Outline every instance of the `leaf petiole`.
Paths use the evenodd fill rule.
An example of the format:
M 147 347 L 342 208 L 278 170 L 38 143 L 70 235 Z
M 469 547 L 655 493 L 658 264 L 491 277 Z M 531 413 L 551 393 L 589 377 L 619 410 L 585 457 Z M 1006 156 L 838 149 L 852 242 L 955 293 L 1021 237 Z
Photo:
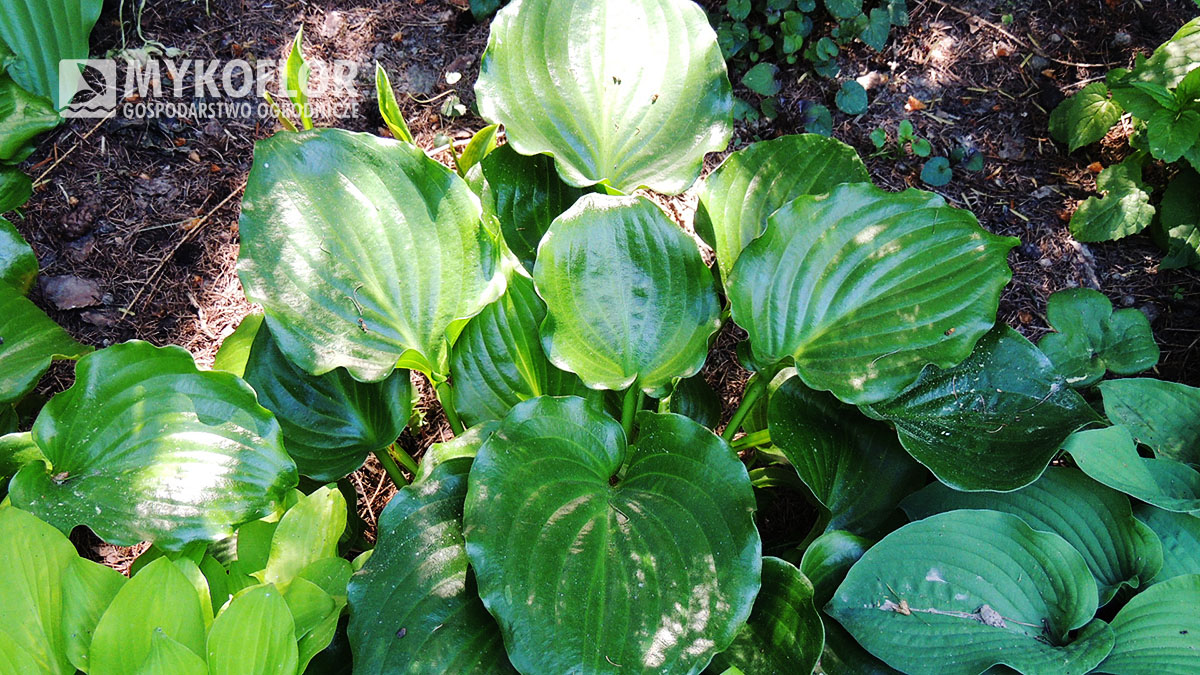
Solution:
M 632 442 L 634 418 L 644 399 L 644 394 L 637 386 L 636 382 L 627 389 L 623 400 L 622 415 L 621 421 L 625 436 L 628 442 Z
M 373 453 L 379 461 L 394 484 L 398 487 L 402 487 L 411 483 L 403 474 L 395 459 L 389 451 L 389 447 L 384 449 L 377 450 Z
M 445 412 L 448 421 L 454 434 L 459 435 L 465 431 L 465 427 L 458 414 L 455 405 L 454 392 L 449 382 L 443 381 L 435 384 L 435 391 L 439 402 Z

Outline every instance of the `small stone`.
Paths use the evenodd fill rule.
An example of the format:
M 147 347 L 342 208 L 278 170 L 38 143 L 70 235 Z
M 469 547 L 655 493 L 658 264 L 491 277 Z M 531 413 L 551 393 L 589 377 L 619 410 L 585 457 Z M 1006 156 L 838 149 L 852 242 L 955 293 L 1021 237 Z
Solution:
M 1039 265 L 1044 268 L 1048 268 L 1052 266 L 1053 262 L 1047 258 L 1043 258 L 1038 261 Z
M 1122 306 L 1126 307 L 1130 307 L 1135 304 L 1136 300 L 1132 295 L 1126 295 L 1122 297 L 1121 302 Z
M 1113 37 L 1113 44 L 1118 47 L 1127 47 L 1132 44 L 1132 37 L 1128 32 L 1122 31 L 1117 31 Z
M 1029 59 L 1028 65 L 1032 70 L 1040 72 L 1049 67 L 1049 62 L 1046 58 L 1039 55 L 1034 55 Z
M 1153 323 L 1161 314 L 1161 309 L 1156 305 L 1152 303 L 1145 303 L 1137 308 L 1145 315 L 1149 322 Z
M 98 284 L 95 280 L 81 278 L 73 275 L 66 276 L 44 277 L 41 281 L 42 290 L 48 301 L 60 310 L 65 310 L 96 306 L 100 303 L 102 295 Z

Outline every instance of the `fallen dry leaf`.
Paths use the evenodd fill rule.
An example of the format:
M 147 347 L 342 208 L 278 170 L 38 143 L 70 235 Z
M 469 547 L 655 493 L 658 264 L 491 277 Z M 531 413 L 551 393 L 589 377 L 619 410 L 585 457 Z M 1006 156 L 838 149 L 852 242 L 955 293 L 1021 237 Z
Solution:
M 1104 168 L 1102 164 L 1098 161 L 1092 163 L 1087 167 L 1089 171 L 1095 174 L 1098 174 L 1102 172 Z
M 910 95 L 905 105 L 905 109 L 910 112 L 923 110 L 927 107 L 922 101 Z

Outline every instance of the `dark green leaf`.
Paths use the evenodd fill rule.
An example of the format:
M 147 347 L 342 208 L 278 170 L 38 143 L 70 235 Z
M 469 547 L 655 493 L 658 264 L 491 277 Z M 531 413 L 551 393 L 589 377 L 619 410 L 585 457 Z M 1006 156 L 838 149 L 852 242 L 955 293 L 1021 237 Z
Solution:
M 1163 565 L 1151 583 L 1156 583 L 1187 574 L 1200 574 L 1200 518 L 1189 514 L 1171 512 L 1146 504 L 1140 504 L 1135 508 L 1134 515 L 1155 533 L 1161 541 L 1163 552 Z
M 18 169 L 10 167 L 0 167 L 0 214 L 16 209 L 24 204 L 32 194 L 32 181 L 26 174 Z
M 1101 383 L 1105 413 L 1115 423 L 1126 427 L 1137 441 L 1150 447 L 1157 456 L 1176 460 L 1189 464 L 1200 465 L 1200 389 L 1182 384 L 1147 378 L 1130 378 Z
M 824 0 L 824 4 L 832 16 L 838 19 L 847 19 L 852 18 L 861 13 L 863 4 L 862 0 Z
M 857 82 L 853 80 L 844 81 L 835 97 L 835 102 L 838 108 L 843 112 L 850 115 L 858 115 L 867 111 L 868 101 L 866 90 Z
M 7 293 L 10 288 L 22 294 L 27 293 L 38 273 L 38 261 L 29 245 L 11 223 L 0 217 L 0 293 Z
M 1200 140 L 1200 112 L 1192 110 L 1177 111 L 1163 110 L 1157 112 L 1150 118 L 1147 128 L 1147 139 L 1153 156 L 1166 162 L 1177 162 L 1188 150 Z
M 1149 193 L 1142 179 L 1142 157 L 1136 153 L 1122 162 L 1105 168 L 1097 178 L 1097 189 L 1104 193 L 1104 197 L 1090 197 L 1081 204 L 1071 218 L 1069 228 L 1072 235 L 1081 242 L 1095 242 L 1115 240 L 1141 231 L 1151 223 L 1156 209 L 1149 203 Z
M 773 64 L 765 62 L 759 62 L 745 73 L 741 80 L 742 84 L 761 96 L 775 96 L 780 90 L 781 86 L 777 79 L 778 67 Z
M 691 377 L 679 380 L 673 387 L 669 401 L 669 411 L 690 418 L 697 423 L 710 429 L 716 429 L 721 420 L 722 410 L 721 399 L 700 373 Z
M 78 343 L 15 288 L 0 283 L 0 394 L 0 404 L 16 402 L 31 390 L 54 359 L 75 359 L 93 349 Z
M 1200 473 L 1186 464 L 1170 459 L 1152 459 L 1139 456 L 1133 439 L 1127 429 L 1120 425 L 1104 429 L 1081 431 L 1069 437 L 1063 446 L 1082 470 L 1098 482 L 1165 510 L 1200 515 Z
M 29 93 L 5 74 L 0 73 L 0 163 L 16 163 L 25 159 L 33 150 L 32 140 L 40 134 L 58 126 L 62 120 L 48 99 Z
M 1200 16 L 1185 24 L 1166 42 L 1157 49 L 1148 60 L 1139 59 L 1129 77 L 1134 81 L 1151 82 L 1169 88 L 1175 88 L 1189 71 L 1194 68 L 1200 55 Z
M 814 540 L 804 551 L 799 569 L 811 580 L 814 586 L 814 601 L 819 606 L 823 606 L 829 602 L 848 571 L 875 542 L 846 531 L 833 530 L 826 532 Z
M 1156 584 L 1134 598 L 1116 615 L 1111 625 L 1116 640 L 1112 651 L 1096 671 L 1121 675 L 1190 675 L 1196 671 L 1197 656 L 1200 652 L 1200 615 L 1195 611 L 1200 602 L 1200 575 L 1186 575 Z
M 1163 268 L 1171 269 L 1189 266 L 1200 266 L 1200 208 L 1197 207 L 1195 195 L 1200 193 L 1200 173 L 1186 168 L 1173 178 L 1166 188 L 1160 207 L 1162 229 L 1166 234 L 1168 254 L 1159 265 Z
M 862 41 L 877 51 L 882 51 L 886 46 L 891 26 L 891 19 L 887 9 L 881 8 L 875 8 L 870 11 L 868 24 L 862 31 L 859 36 Z
M 1048 321 L 1055 332 L 1043 337 L 1038 346 L 1070 386 L 1078 388 L 1089 386 L 1099 381 L 1107 371 L 1122 375 L 1131 375 L 1153 367 L 1158 362 L 1159 352 L 1148 320 L 1140 310 L 1131 308 L 1113 311 L 1112 303 L 1101 293 L 1088 289 L 1077 288 L 1058 291 L 1050 297 L 1046 312 Z
M 931 159 L 923 165 L 921 173 L 921 180 L 927 184 L 936 187 L 940 187 L 949 183 L 952 178 L 953 174 L 948 158 L 938 156 Z
M 1108 87 L 1102 82 L 1095 82 L 1088 85 L 1058 105 L 1050 116 L 1050 133 L 1055 139 L 1068 144 L 1069 150 L 1073 152 L 1079 148 L 1101 140 L 1120 118 L 1124 111 L 1119 103 L 1110 99 Z

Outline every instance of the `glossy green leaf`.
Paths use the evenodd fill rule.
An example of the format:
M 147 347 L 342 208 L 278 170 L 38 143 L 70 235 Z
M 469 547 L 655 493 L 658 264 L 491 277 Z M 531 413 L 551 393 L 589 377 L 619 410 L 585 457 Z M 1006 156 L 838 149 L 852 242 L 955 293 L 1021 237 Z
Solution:
M 848 571 L 875 542 L 846 531 L 832 530 L 824 533 L 811 542 L 804 551 L 799 568 L 814 586 L 814 602 L 819 606 L 823 606 L 829 602 Z
M 479 164 L 487 182 L 482 201 L 484 210 L 498 221 L 506 244 L 528 272 L 532 273 L 539 243 L 554 219 L 574 204 L 587 191 L 565 184 L 555 171 L 553 159 L 543 155 L 531 156 L 521 155 L 510 145 L 504 145 L 491 153 Z
M 409 143 L 414 143 L 414 140 L 401 111 L 398 106 L 388 75 L 381 65 L 376 62 L 375 81 L 378 105 L 381 117 L 395 139 Z
M 181 571 L 166 557 L 154 560 L 125 583 L 102 616 L 95 630 L 89 653 L 91 665 L 90 675 L 127 675 L 138 671 L 151 656 L 154 636 L 160 634 L 170 638 L 197 655 L 204 654 L 205 628 L 199 600 L 192 585 Z
M 492 124 L 485 127 L 474 134 L 461 153 L 454 158 L 456 168 L 460 176 L 465 176 L 470 169 L 478 164 L 496 148 L 497 142 L 496 136 L 500 125 Z
M 1126 427 L 1137 441 L 1150 447 L 1157 456 L 1200 466 L 1200 389 L 1182 384 L 1147 378 L 1131 378 L 1101 383 L 1105 414 L 1115 423 Z
M 353 577 L 348 591 L 351 611 L 349 634 L 355 657 L 355 672 L 367 674 L 444 672 L 463 673 L 512 673 L 498 627 L 479 599 L 468 563 L 461 522 L 471 459 L 457 458 L 441 463 L 421 481 L 398 491 L 381 514 L 376 549 L 361 571 Z
M 257 144 L 239 221 L 242 237 L 239 273 L 249 298 L 264 305 L 266 321 L 281 351 L 307 372 L 319 375 L 342 366 L 361 381 L 382 380 L 400 365 L 445 376 L 450 332 L 458 320 L 474 315 L 503 290 L 498 247 L 491 234 L 481 227 L 479 202 L 461 178 L 411 144 L 328 128 L 306 133 L 280 133 Z
M 1163 565 L 1151 583 L 1155 583 L 1186 574 L 1200 574 L 1200 518 L 1189 514 L 1171 512 L 1146 504 L 1139 504 L 1134 511 L 1135 517 L 1150 528 L 1160 539 L 1163 551 Z
M 1071 153 L 1079 148 L 1101 140 L 1120 118 L 1124 111 L 1122 107 L 1117 101 L 1110 99 L 1108 88 L 1104 82 L 1093 82 L 1066 99 L 1055 108 L 1050 117 L 1050 133 L 1057 140 L 1067 144 Z
M 1116 240 L 1141 231 L 1151 223 L 1156 209 L 1149 203 L 1149 192 L 1142 180 L 1142 157 L 1134 155 L 1124 161 L 1105 168 L 1097 178 L 1097 189 L 1103 193 L 1104 197 L 1090 197 L 1082 203 L 1071 217 L 1069 228 L 1073 237 L 1082 242 L 1096 242 Z
M 303 56 L 302 49 L 303 25 L 301 25 L 294 39 L 285 63 L 285 81 L 287 94 L 292 101 L 300 117 L 303 129 L 308 130 L 313 128 L 311 112 L 308 96 L 308 84 L 310 72 L 310 68 Z
M 869 533 L 886 521 L 903 497 L 919 487 L 927 475 L 923 469 L 901 446 L 892 430 L 886 425 L 864 418 L 854 407 L 842 403 L 829 394 L 808 389 L 797 376 L 787 380 L 771 395 L 768 416 L 771 441 L 785 455 L 800 477 L 831 516 L 825 530 L 846 530 L 859 534 Z
M 1123 585 L 1142 588 L 1158 573 L 1163 561 L 1163 549 L 1155 533 L 1133 517 L 1128 497 L 1097 484 L 1080 471 L 1063 467 L 1049 467 L 1039 480 L 1022 489 L 1007 493 L 979 492 L 971 493 L 955 491 L 939 483 L 932 484 L 907 498 L 901 505 L 912 520 L 918 520 L 937 513 L 960 509 L 984 509 L 1009 513 L 1020 518 L 1037 531 L 1057 533 L 1081 554 L 1096 579 L 1101 604 L 1107 603 Z
M 787 135 L 773 140 L 754 143 L 730 155 L 702 184 L 695 219 L 695 230 L 715 251 L 721 279 L 727 280 L 742 250 L 766 228 L 768 216 L 789 201 L 806 194 L 820 195 L 842 182 L 870 182 L 868 171 L 853 148 L 837 140 L 816 134 Z
M 12 287 L 0 283 L 0 337 L 4 338 L 0 346 L 0 404 L 15 402 L 32 390 L 53 360 L 77 358 L 93 349 L 77 342 L 19 291 Z
M 67 656 L 73 666 L 85 672 L 90 669 L 89 652 L 94 632 L 104 612 L 127 580 L 122 574 L 106 566 L 78 557 L 73 559 L 64 571 L 62 578 L 63 608 L 62 623 L 65 639 Z
M 1080 554 L 1058 535 L 1035 531 L 1016 516 L 1001 512 L 968 510 L 939 514 L 900 528 L 869 549 L 852 568 L 826 609 L 870 652 L 892 666 L 911 674 L 979 673 L 996 664 L 1005 664 L 1023 672 L 1078 674 L 1087 673 L 1107 655 L 1113 644 L 1113 633 L 1103 621 L 1091 619 L 1097 610 L 1096 584 Z
M 1049 360 L 1039 350 L 1011 328 L 1001 325 L 986 335 L 967 360 L 950 369 L 927 368 L 916 384 L 895 399 L 868 407 L 867 411 L 894 423 L 904 448 L 946 484 L 960 490 L 1014 490 L 1037 480 L 1066 437 L 1081 426 L 1100 418 L 1077 393 L 1068 387 Z
M 270 413 L 257 404 L 253 390 L 229 373 L 198 370 L 189 353 L 178 347 L 159 348 L 137 340 L 111 347 L 82 358 L 76 368 L 76 384 L 47 403 L 33 427 L 32 437 L 50 464 L 27 464 L 10 483 L 12 501 L 65 531 L 83 523 L 109 543 L 128 546 L 148 539 L 165 550 L 179 550 L 188 542 L 229 537 L 235 525 L 273 512 L 297 479 L 295 467 L 282 448 L 278 425 Z
M 842 626 L 832 619 L 824 618 L 825 634 L 825 647 L 820 660 L 821 672 L 825 675 L 902 675 L 897 671 L 884 663 L 865 650 Z
M 103 0 L 1 0 L 0 5 L 0 39 L 17 57 L 7 69 L 11 77 L 24 88 L 42 97 L 53 100 L 55 110 L 65 107 L 70 101 L 60 93 L 59 61 L 63 59 L 87 59 L 89 54 L 89 35 L 101 12 Z
M 703 9 L 685 0 L 524 0 L 511 3 L 495 15 L 475 90 L 481 116 L 492 122 L 504 124 L 511 144 L 522 154 L 549 154 L 555 157 L 557 169 L 567 183 L 580 187 L 603 182 L 628 194 L 641 185 L 666 194 L 682 193 L 698 178 L 705 153 L 724 150 L 732 133 L 732 95 L 724 61 Z
M 1156 584 L 1133 598 L 1118 612 L 1111 625 L 1116 642 L 1111 652 L 1096 672 L 1118 675 L 1190 675 L 1196 671 L 1197 658 L 1200 653 L 1200 615 L 1195 610 L 1200 603 L 1200 575 L 1186 575 Z
M 32 249 L 8 219 L 0 218 L 0 289 L 6 286 L 20 293 L 27 293 L 38 273 L 38 261 Z M 0 293 L 7 293 L 8 289 L 3 289 Z
M 735 667 L 746 673 L 808 674 L 812 672 L 820 655 L 825 638 L 820 615 L 813 601 L 813 584 L 795 567 L 779 558 L 765 557 L 762 563 L 762 587 L 756 599 L 748 621 L 728 648 L 715 656 L 708 672 L 718 672 Z
M 413 484 L 423 482 L 430 475 L 435 468 L 443 463 L 456 459 L 463 458 L 473 459 L 476 455 L 480 446 L 494 431 L 498 425 L 498 421 L 490 421 L 472 427 L 445 442 L 432 444 L 423 454 L 416 475 L 413 480 Z
M 148 656 L 137 671 L 135 675 L 208 675 L 209 671 L 204 659 L 179 642 L 167 636 L 162 631 L 157 631 L 152 635 Z
M 296 463 L 300 473 L 319 481 L 337 481 L 361 467 L 369 453 L 386 447 L 396 440 L 408 423 L 411 412 L 412 394 L 409 371 L 399 368 L 378 383 L 363 383 L 355 379 L 344 369 L 339 368 L 319 376 L 310 375 L 290 361 L 279 349 L 269 328 L 262 326 L 255 336 L 243 377 L 254 389 L 262 406 L 273 412 L 280 425 L 286 450 Z
M 19 169 L 11 167 L 0 167 L 0 214 L 17 209 L 26 203 L 32 194 L 32 182 L 29 176 Z
M 260 313 L 253 313 L 245 316 L 234 331 L 222 341 L 221 345 L 214 359 L 213 369 L 229 372 L 240 377 L 244 377 L 252 346 L 257 335 L 264 322 L 264 315 Z
M 456 409 L 466 424 L 472 426 L 486 421 L 501 419 L 518 402 L 542 395 L 578 395 L 599 400 L 600 393 L 586 388 L 576 375 L 560 370 L 549 361 L 543 349 L 539 329 L 546 315 L 545 306 L 535 291 L 533 281 L 518 272 L 510 274 L 505 294 L 468 322 L 452 350 L 451 365 Z
M 30 514 L 4 504 L 0 509 L 0 561 L 0 597 L 4 609 L 0 613 L 0 638 L 7 646 L 0 645 L 0 666 L 5 666 L 4 653 L 9 650 L 23 654 L 22 661 L 34 669 L 23 671 L 33 673 L 65 674 L 74 672 L 68 653 L 69 641 L 63 617 L 64 598 L 63 581 L 77 553 L 65 535 Z M 20 670 L 4 670 L 15 674 Z
M 1062 448 L 1072 456 L 1079 468 L 1096 481 L 1150 504 L 1169 511 L 1200 515 L 1200 472 L 1176 460 L 1143 458 L 1137 452 L 1136 445 L 1128 430 L 1120 425 L 1104 429 L 1081 431 L 1068 438 Z
M 542 341 L 551 363 L 576 374 L 591 388 L 623 390 L 634 384 L 649 394 L 661 394 L 673 378 L 690 376 L 701 370 L 707 355 L 707 340 L 720 327 L 720 308 L 710 273 L 695 242 L 652 202 L 643 197 L 615 197 L 596 194 L 585 196 L 553 222 L 540 247 L 534 277 L 537 291 L 548 307 L 541 329 Z
M 234 597 L 215 620 L 207 639 L 207 661 L 210 675 L 250 675 L 287 674 L 297 672 L 298 654 L 294 633 L 294 624 L 288 605 L 275 587 L 270 584 L 249 589 Z
M 1152 82 L 1170 88 L 1176 87 L 1189 71 L 1193 69 L 1200 58 L 1200 16 L 1185 24 L 1166 42 L 1156 49 L 1149 59 L 1139 60 L 1129 76 L 1132 81 Z
M 754 499 L 747 472 L 725 442 L 684 416 L 639 412 L 636 444 L 628 445 L 620 425 L 579 398 L 541 398 L 518 404 L 482 446 L 471 470 L 464 516 L 467 551 L 485 606 L 498 619 L 512 663 L 522 672 L 696 673 L 729 644 L 749 614 L 760 584 L 761 542 L 753 523 Z
M 702 426 L 715 430 L 721 421 L 722 411 L 722 403 L 717 394 L 700 373 L 691 377 L 679 380 L 673 387 L 668 404 L 668 411 L 688 417 Z
M 0 73 L 0 163 L 16 163 L 25 159 L 34 149 L 32 140 L 40 134 L 58 126 L 62 121 L 49 99 L 32 94 L 25 90 L 6 74 Z
M 304 497 L 281 517 L 272 537 L 270 551 L 263 577 L 265 583 L 283 585 L 290 581 L 303 569 L 317 560 L 338 556 L 338 542 L 345 528 L 347 517 L 347 504 L 340 490 L 335 487 L 324 486 Z
M 827 196 L 802 196 L 784 205 L 769 218 L 766 232 L 744 249 L 727 283 L 734 320 L 748 332 L 755 362 L 765 367 L 791 358 L 807 386 L 830 391 L 847 403 L 871 403 L 892 397 L 913 381 L 929 361 L 945 368 L 963 360 L 994 321 L 1000 292 L 1012 276 L 1004 258 L 1017 239 L 999 237 L 982 230 L 971 212 L 947 206 L 940 196 L 914 190 L 892 195 L 867 184 L 847 184 L 834 187 Z
M 1089 289 L 1075 288 L 1056 292 L 1048 299 L 1047 320 L 1056 332 L 1043 337 L 1038 346 L 1070 386 L 1079 388 L 1092 385 L 1101 379 L 1107 371 L 1122 375 L 1134 374 L 1153 367 L 1158 361 L 1159 353 L 1148 319 L 1140 310 L 1132 308 L 1113 311 L 1112 303 L 1101 293 Z
M 839 19 L 850 19 L 856 16 L 862 12 L 863 4 L 862 0 L 824 0 L 824 4 L 834 18 Z
M 1172 269 L 1187 266 L 1200 266 L 1200 209 L 1196 208 L 1195 195 L 1200 193 L 1200 172 L 1186 169 L 1176 175 L 1166 187 L 1160 207 L 1162 229 L 1166 234 L 1168 254 L 1160 263 L 1161 268 Z

